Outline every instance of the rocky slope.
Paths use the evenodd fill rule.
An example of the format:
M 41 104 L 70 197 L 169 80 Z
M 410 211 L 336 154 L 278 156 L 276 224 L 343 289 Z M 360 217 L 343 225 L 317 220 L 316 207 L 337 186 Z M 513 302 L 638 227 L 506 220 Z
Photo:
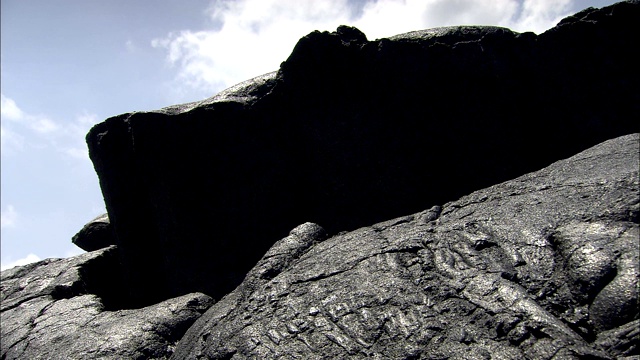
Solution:
M 457 200 L 410 215 L 329 237 L 321 226 L 308 222 L 293 229 L 290 235 L 275 243 L 236 289 L 216 303 L 207 295 L 196 293 L 171 299 L 141 309 L 117 310 L 122 299 L 115 246 L 67 259 L 49 260 L 4 271 L 1 276 L 1 359 L 101 358 L 110 359 L 196 359 L 294 358 L 315 359 L 358 358 L 423 359 L 622 359 L 640 355 L 638 215 L 640 211 L 640 133 L 613 139 L 541 170 L 467 195 Z
M 164 301 L 144 308 L 125 310 L 110 310 L 119 306 L 122 281 L 119 275 L 119 261 L 114 246 L 66 259 L 48 259 L 40 262 L 3 271 L 0 276 L 0 358 L 6 359 L 137 359 L 166 358 L 171 355 L 176 344 L 188 328 L 214 302 L 209 296 L 198 293 L 190 294 Z
M 236 290 L 217 303 L 191 327 L 174 354 L 175 359 L 207 358 L 212 359 L 329 359 L 352 358 L 397 359 L 561 359 L 588 358 L 605 359 L 639 354 L 638 338 L 640 334 L 638 290 L 640 276 L 638 218 L 640 208 L 639 179 L 639 135 L 635 134 L 609 141 L 539 171 L 473 193 L 441 206 L 332 237 L 306 250 L 292 251 L 290 236 L 275 244 Z M 289 266 L 274 266 L 272 253 L 290 253 Z M 319 233 L 316 227 L 307 224 L 293 231 Z
M 302 38 L 278 71 L 243 83 L 202 102 L 175 106 L 158 111 L 122 114 L 95 126 L 86 137 L 98 175 L 124 267 L 132 306 L 144 306 L 170 297 L 197 291 L 219 298 L 234 289 L 270 246 L 295 226 L 308 220 L 322 225 L 330 234 L 350 230 L 422 209 L 538 169 L 608 139 L 639 131 L 636 115 L 640 110 L 639 32 L 640 4 L 632 0 L 601 9 L 588 9 L 562 21 L 558 26 L 538 36 L 532 33 L 519 34 L 503 28 L 466 26 L 424 30 L 369 42 L 359 30 L 342 26 L 335 32 L 314 32 Z
M 204 101 L 117 116 L 95 126 L 86 137 L 99 178 L 109 215 L 92 220 L 72 240 L 90 252 L 70 259 L 51 259 L 0 273 L 0 359 L 99 358 L 366 358 L 499 358 L 510 359 L 617 358 L 640 356 L 638 298 L 639 127 L 636 114 L 640 113 L 639 0 L 579 12 L 541 35 L 516 33 L 504 28 L 464 26 L 417 31 L 371 42 L 355 28 L 339 27 L 335 33 L 315 32 L 303 37 L 278 71 L 249 80 Z

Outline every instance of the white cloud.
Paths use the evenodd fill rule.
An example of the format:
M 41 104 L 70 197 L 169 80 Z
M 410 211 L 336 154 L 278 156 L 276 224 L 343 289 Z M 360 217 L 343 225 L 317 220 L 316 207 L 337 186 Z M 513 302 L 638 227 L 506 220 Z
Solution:
M 181 31 L 152 41 L 153 47 L 166 49 L 169 63 L 180 68 L 177 82 L 210 94 L 249 78 L 276 70 L 281 62 L 287 57 L 300 37 L 314 30 L 335 30 L 338 25 L 350 22 L 348 0 L 319 1 L 315 2 L 271 0 L 243 0 L 239 1 L 214 1 L 206 13 L 217 29 L 205 31 Z
M 0 218 L 0 228 L 6 228 L 15 227 L 18 218 L 18 214 L 14 207 L 11 205 L 7 205 L 6 208 L 1 211 Z
M 6 127 L 10 125 L 5 121 L 8 120 L 23 125 L 39 134 L 49 134 L 55 132 L 60 128 L 57 123 L 46 116 L 30 114 L 22 110 L 13 99 L 7 97 L 3 94 L 0 94 L 1 100 L 1 120 L 4 126 L 5 125 L 4 129 L 7 133 L 7 135 L 14 131 Z
M 424 11 L 425 24 L 429 25 L 429 27 L 440 26 L 463 25 L 494 25 L 503 26 L 507 25 L 508 21 L 516 12 L 518 8 L 518 1 L 514 0 L 431 0 L 429 5 Z
M 38 256 L 32 253 L 30 253 L 25 257 L 14 261 L 10 261 L 7 263 L 4 262 L 4 260 L 0 266 L 0 270 L 4 271 L 4 270 L 12 268 L 16 266 L 21 266 L 39 261 L 42 259 Z
M 370 0 L 356 9 L 353 1 L 345 0 L 304 1 L 294 0 L 218 0 L 212 1 L 206 12 L 212 26 L 207 30 L 174 32 L 152 41 L 151 46 L 165 49 L 168 62 L 179 70 L 175 87 L 183 87 L 211 95 L 218 91 L 255 76 L 278 69 L 280 63 L 287 58 L 299 38 L 314 30 L 334 31 L 338 25 L 345 24 L 356 26 L 366 34 L 370 40 L 420 29 L 451 25 L 495 25 L 509 27 L 517 31 L 533 31 L 539 33 L 553 26 L 560 19 L 568 14 L 572 0 Z
M 3 120 L 7 120 L 18 121 L 22 119 L 24 115 L 21 109 L 17 105 L 14 100 L 6 97 L 0 93 L 0 115 Z
M 7 156 L 12 154 L 16 151 L 22 150 L 24 146 L 24 137 L 7 128 L 4 126 L 0 125 L 0 153 L 2 157 Z
M 85 112 L 77 116 L 74 122 L 60 124 L 45 115 L 36 115 L 23 111 L 14 100 L 2 94 L 2 117 L 1 138 L 2 156 L 12 155 L 15 151 L 21 151 L 27 145 L 33 148 L 43 148 L 52 147 L 54 150 L 76 159 L 89 160 L 87 149 L 85 143 L 85 135 L 93 125 L 99 122 L 97 114 Z M 4 120 L 11 120 L 10 123 Z M 29 142 L 25 143 L 26 138 Z
M 32 117 L 30 123 L 29 127 L 38 133 L 42 134 L 46 134 L 51 133 L 56 131 L 60 128 L 54 121 L 50 119 L 45 117 L 40 116 L 38 117 Z
M 522 6 L 522 11 L 517 21 L 509 25 L 516 31 L 532 31 L 539 33 L 544 31 L 552 27 L 556 24 L 563 18 L 569 15 L 573 0 L 524 0 Z
M 73 158 L 89 161 L 88 150 L 85 141 L 85 137 L 92 126 L 99 122 L 98 116 L 95 114 L 85 112 L 77 116 L 74 122 L 67 124 L 64 129 L 66 141 L 64 142 L 65 146 L 59 146 L 59 150 L 65 154 Z

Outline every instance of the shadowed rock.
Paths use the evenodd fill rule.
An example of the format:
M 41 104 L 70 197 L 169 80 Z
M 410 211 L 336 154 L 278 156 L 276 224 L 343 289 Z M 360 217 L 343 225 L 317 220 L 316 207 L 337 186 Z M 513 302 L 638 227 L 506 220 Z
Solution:
M 329 238 L 300 253 L 288 237 L 276 243 L 269 253 L 281 253 L 283 248 L 292 249 L 289 263 L 272 277 L 262 277 L 272 258 L 268 254 L 251 270 L 242 284 L 199 318 L 177 346 L 174 359 L 275 359 L 286 358 L 319 359 L 369 358 L 380 359 L 611 359 L 640 354 L 638 336 L 639 316 L 638 301 L 639 281 L 638 214 L 640 207 L 639 158 L 639 134 L 613 139 L 541 170 L 467 195 L 454 202 Z
M 635 114 L 640 113 L 640 88 L 638 62 L 640 4 L 635 0 L 600 9 L 588 9 L 562 21 L 558 26 L 540 35 L 529 33 L 518 34 L 504 28 L 461 26 L 414 32 L 369 42 L 356 28 L 339 27 L 336 32 L 314 32 L 302 38 L 277 73 L 270 73 L 238 85 L 208 100 L 147 112 L 136 112 L 113 117 L 94 127 L 87 136 L 90 154 L 98 175 L 124 267 L 132 307 L 199 290 L 219 299 L 234 288 L 273 242 L 295 226 L 308 220 L 322 225 L 329 234 L 352 229 L 449 201 L 472 191 L 524 174 L 611 138 L 639 130 Z
M 86 251 L 95 251 L 115 244 L 115 240 L 112 227 L 109 221 L 108 214 L 104 214 L 97 217 L 88 223 L 76 234 L 72 237 L 72 243 Z

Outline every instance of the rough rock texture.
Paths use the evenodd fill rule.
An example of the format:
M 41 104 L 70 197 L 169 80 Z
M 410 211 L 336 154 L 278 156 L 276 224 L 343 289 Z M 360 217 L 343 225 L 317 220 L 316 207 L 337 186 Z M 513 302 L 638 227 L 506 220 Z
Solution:
M 370 42 L 357 28 L 339 27 L 336 33 L 314 32 L 302 38 L 278 71 L 250 80 L 202 102 L 174 106 L 153 112 L 136 112 L 113 117 L 94 127 L 87 136 L 90 154 L 99 177 L 125 271 L 132 306 L 139 306 L 198 290 L 218 298 L 235 288 L 265 251 L 295 225 L 308 221 L 320 224 L 332 235 L 452 200 L 470 192 L 533 171 L 610 138 L 639 131 L 636 114 L 640 113 L 640 88 L 637 45 L 640 41 L 640 2 L 628 1 L 601 9 L 588 9 L 562 21 L 558 26 L 538 36 L 532 33 L 517 34 L 505 28 L 464 26 L 419 31 Z
M 0 276 L 0 358 L 4 360 L 15 359 L 167 359 L 173 352 L 174 346 L 191 324 L 214 302 L 210 297 L 198 292 L 169 300 L 144 308 L 112 311 L 120 307 L 125 295 L 119 287 L 123 281 L 119 275 L 119 267 L 114 246 L 68 259 L 48 259 L 40 262 L 3 271 Z
M 86 251 L 95 251 L 116 244 L 112 226 L 110 225 L 108 214 L 103 214 L 90 221 L 76 234 L 72 238 L 72 243 Z
M 541 35 L 515 33 L 503 28 L 465 26 L 423 30 L 369 42 L 357 28 L 339 27 L 335 33 L 315 32 L 303 37 L 279 70 L 237 85 L 207 100 L 144 113 L 122 114 L 95 126 L 86 137 L 101 184 L 112 230 L 97 218 L 72 240 L 87 250 L 117 244 L 68 259 L 51 259 L 0 273 L 0 359 L 173 358 L 242 359 L 246 358 L 505 359 L 639 358 L 639 215 L 640 207 L 638 114 L 640 110 L 639 1 L 628 1 L 602 9 L 586 9 Z
M 189 330 L 172 356 L 176 359 L 340 359 L 344 358 L 403 359 L 611 359 L 640 354 L 638 294 L 640 273 L 638 219 L 640 208 L 639 160 L 640 136 L 635 134 L 611 140 L 540 170 L 431 209 L 346 233 L 309 246 L 322 239 L 320 226 L 308 223 L 294 230 L 290 236 L 276 243 L 237 289 L 210 308 Z M 282 260 L 272 261 L 275 253 Z

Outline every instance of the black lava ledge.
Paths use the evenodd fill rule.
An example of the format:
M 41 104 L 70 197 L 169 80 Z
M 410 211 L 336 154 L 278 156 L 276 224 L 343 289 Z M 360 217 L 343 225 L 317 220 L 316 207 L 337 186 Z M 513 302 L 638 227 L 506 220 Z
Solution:
M 640 107 L 640 31 L 640 2 L 626 1 L 601 9 L 590 8 L 565 19 L 544 34 L 516 33 L 504 28 L 461 26 L 418 31 L 369 42 L 356 28 L 340 26 L 336 32 L 314 32 L 302 38 L 278 71 L 244 82 L 204 101 L 147 112 L 136 112 L 113 117 L 95 126 L 87 136 L 90 154 L 99 178 L 124 270 L 131 308 L 147 305 L 178 295 L 200 291 L 218 299 L 233 290 L 271 245 L 296 225 L 309 221 L 321 224 L 329 234 L 347 231 L 456 199 L 465 194 L 541 168 L 608 139 L 638 131 Z

